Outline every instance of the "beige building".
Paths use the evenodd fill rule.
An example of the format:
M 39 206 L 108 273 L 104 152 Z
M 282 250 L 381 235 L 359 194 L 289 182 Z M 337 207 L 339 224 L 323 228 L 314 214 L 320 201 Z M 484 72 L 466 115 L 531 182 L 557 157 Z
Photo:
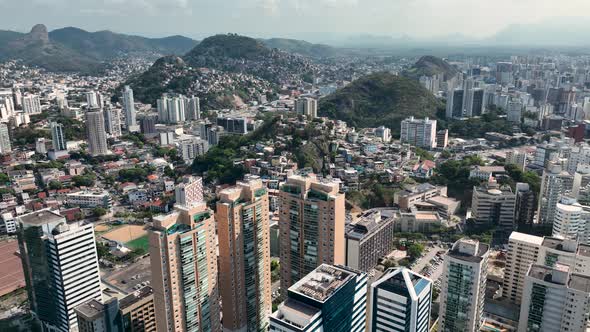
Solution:
M 238 182 L 235 187 L 225 189 L 219 192 L 216 212 L 219 246 L 219 272 L 220 291 L 223 308 L 223 331 L 266 331 L 269 327 L 269 318 L 272 308 L 270 267 L 271 263 L 270 255 L 269 218 L 269 204 L 268 193 L 261 180 L 252 180 L 248 182 Z
M 123 324 L 124 331 L 135 332 L 155 332 L 156 330 L 155 308 L 154 303 L 153 288 L 146 286 L 119 300 L 119 308 Z
M 345 227 L 345 195 L 339 192 L 339 183 L 319 180 L 314 174 L 304 176 L 298 175 L 290 176 L 280 190 L 281 204 L 279 219 L 280 241 L 281 281 L 281 290 L 284 296 L 291 285 L 298 281 L 323 263 L 345 265 L 345 243 L 344 239 Z
M 177 332 L 194 331 L 200 332 L 220 330 L 220 314 L 217 278 L 217 260 L 215 226 L 213 212 L 202 202 L 189 207 L 176 207 L 172 213 L 154 217 L 153 227 L 149 232 L 149 237 L 152 283 L 156 313 L 157 330 Z

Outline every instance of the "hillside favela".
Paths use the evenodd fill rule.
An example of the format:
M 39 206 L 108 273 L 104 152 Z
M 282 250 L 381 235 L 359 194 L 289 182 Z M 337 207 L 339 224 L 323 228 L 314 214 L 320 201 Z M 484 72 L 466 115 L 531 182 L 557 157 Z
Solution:
M 104 0 L 0 0 L 0 295 L 0 332 L 590 332 L 590 2 L 586 0 L 411 0 Z

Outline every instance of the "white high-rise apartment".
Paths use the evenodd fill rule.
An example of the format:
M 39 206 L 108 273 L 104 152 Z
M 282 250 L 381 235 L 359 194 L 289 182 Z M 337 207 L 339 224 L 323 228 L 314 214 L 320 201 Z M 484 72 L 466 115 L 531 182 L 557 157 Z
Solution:
M 577 203 L 575 199 L 568 197 L 563 197 L 557 205 L 556 204 L 555 217 L 553 223 L 552 235 L 555 237 L 559 237 L 574 240 L 585 244 L 589 244 L 590 236 L 590 208 Z
M 55 212 L 45 209 L 17 217 L 19 225 L 19 246 L 27 287 L 32 312 L 43 324 L 44 330 L 64 332 L 77 330 L 75 307 L 91 300 L 102 301 L 102 295 L 97 252 L 94 234 L 93 225 L 80 222 L 68 223 L 64 217 Z
M 305 97 L 297 99 L 295 106 L 295 111 L 299 114 L 305 115 L 312 119 L 317 117 L 317 108 L 318 104 L 316 99 L 308 97 Z
M 4 154 L 6 153 L 10 153 L 12 150 L 8 126 L 7 124 L 1 123 L 0 126 L 0 153 Z
M 430 322 L 432 291 L 432 281 L 406 268 L 395 268 L 389 270 L 377 281 L 371 285 L 370 291 L 367 322 L 369 327 L 368 332 L 387 332 L 408 331 L 425 332 L 430 330 Z
M 157 99 L 157 103 L 158 119 L 160 123 L 168 123 L 169 119 L 168 110 L 168 99 L 167 95 L 163 95 L 160 99 Z
M 203 155 L 208 151 L 209 147 L 208 142 L 199 138 L 195 137 L 190 137 L 192 138 L 183 139 L 178 142 L 179 143 L 180 153 L 185 163 L 189 165 L 193 163 L 194 159 L 199 156 Z
M 121 113 L 120 109 L 112 108 L 104 110 L 105 122 L 105 128 L 108 134 L 112 137 L 119 137 L 122 135 L 121 124 Z
M 561 166 L 550 163 L 549 168 L 543 172 L 542 180 L 539 199 L 538 214 L 538 222 L 544 224 L 552 224 L 554 221 L 557 204 L 562 196 L 567 192 L 572 190 L 574 178 L 573 176 L 567 172 L 562 170 Z
M 203 191 L 202 178 L 194 176 L 189 176 L 184 178 L 182 183 L 178 184 L 175 190 L 176 204 L 180 206 L 191 207 L 194 205 L 203 201 Z
M 42 112 L 41 107 L 40 100 L 39 96 L 35 95 L 28 95 L 23 97 L 23 110 L 25 114 L 38 114 Z
M 531 264 L 535 264 L 539 255 L 540 248 L 543 242 L 543 237 L 535 236 L 517 232 L 513 232 L 509 237 L 508 248 L 503 284 L 503 296 L 515 304 L 520 304 L 524 285 L 524 279 Z
M 441 278 L 441 286 L 439 320 L 439 331 L 445 332 L 466 331 L 479 331 L 483 321 L 483 311 L 487 274 L 489 246 L 474 240 L 464 238 L 457 241 L 445 257 L 443 267 L 443 274 Z
M 517 165 L 519 169 L 524 170 L 526 163 L 526 152 L 521 151 L 517 150 L 511 150 L 506 153 L 506 164 L 512 164 Z
M 400 139 L 402 143 L 406 143 L 418 147 L 428 149 L 436 148 L 436 144 L 437 120 L 431 120 L 427 117 L 423 119 L 415 119 L 414 116 L 401 121 L 401 134 Z
M 185 101 L 183 97 L 175 97 L 167 99 L 168 122 L 173 124 L 182 123 L 185 121 Z
M 391 133 L 391 129 L 388 128 L 384 126 L 381 126 L 375 129 L 375 136 L 379 138 L 385 143 L 386 143 L 390 142 L 392 138 Z
M 188 99 L 188 106 L 186 110 L 186 120 L 197 120 L 201 118 L 200 101 L 201 100 L 197 97 L 193 96 L 189 98 Z
M 128 132 L 135 132 L 139 131 L 139 127 L 137 125 L 133 91 L 129 86 L 125 86 L 125 88 L 122 93 L 123 97 L 123 106 L 125 113 L 125 117 L 126 121 L 125 121 Z
M 52 145 L 54 150 L 57 151 L 63 151 L 67 150 L 67 144 L 63 129 L 63 125 L 59 123 L 53 122 L 52 121 L 50 125 L 52 136 Z
M 99 108 L 99 100 L 98 93 L 94 91 L 89 91 L 85 93 L 87 104 L 89 109 Z
M 579 243 L 573 240 L 553 237 L 540 237 L 517 232 L 513 232 L 509 238 L 508 249 L 503 286 L 503 296 L 513 303 L 519 305 L 523 296 L 524 285 L 524 281 L 531 265 L 536 264 L 552 267 L 556 264 L 566 265 L 569 266 L 572 272 L 585 275 L 590 275 L 590 245 Z
M 525 279 L 522 302 L 520 311 L 518 331 L 534 331 L 553 332 L 570 331 L 581 332 L 590 330 L 588 315 L 590 311 L 590 276 L 571 273 L 568 266 L 556 264 L 553 268 L 541 265 L 531 265 Z
M 103 111 L 99 109 L 91 110 L 86 112 L 86 128 L 88 140 L 88 145 L 89 151 L 93 156 L 104 155 L 109 154 L 108 144 L 107 141 Z

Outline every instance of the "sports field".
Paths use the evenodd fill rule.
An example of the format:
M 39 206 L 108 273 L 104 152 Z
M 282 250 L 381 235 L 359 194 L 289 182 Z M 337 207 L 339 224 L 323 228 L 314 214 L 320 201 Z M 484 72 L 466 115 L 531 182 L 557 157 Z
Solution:
M 18 249 L 18 241 L 8 241 L 6 242 L 0 242 L 0 296 L 7 294 L 15 290 L 25 286 L 24 276 L 20 257 L 15 254 Z
M 143 237 L 147 235 L 147 231 L 144 228 L 144 226 L 136 225 L 126 225 L 117 228 L 102 235 L 103 238 L 110 241 L 114 241 L 120 243 L 127 243 Z
M 147 253 L 149 249 L 149 242 L 148 235 L 144 235 L 144 236 L 128 242 L 127 241 L 126 246 L 132 249 L 141 249 L 145 252 Z

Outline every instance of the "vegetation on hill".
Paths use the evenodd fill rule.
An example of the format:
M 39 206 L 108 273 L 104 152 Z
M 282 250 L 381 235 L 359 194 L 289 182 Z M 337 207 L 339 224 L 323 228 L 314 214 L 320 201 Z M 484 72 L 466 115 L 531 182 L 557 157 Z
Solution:
M 454 67 L 444 60 L 440 58 L 433 56 L 428 55 L 422 57 L 408 70 L 404 71 L 403 75 L 409 78 L 416 79 L 422 76 L 431 76 L 438 75 L 442 74 L 445 80 L 449 79 L 456 75 L 459 71 Z
M 383 125 L 390 128 L 395 133 L 399 133 L 401 121 L 409 116 L 422 117 L 435 117 L 437 109 L 442 106 L 438 100 L 418 82 L 386 72 L 381 72 L 365 76 L 353 82 L 347 86 L 320 100 L 319 115 L 345 121 L 350 125 L 356 127 L 375 127 Z
M 28 33 L 21 33 L 10 31 L 0 31 L 0 61 L 15 59 L 22 60 L 24 64 L 41 67 L 51 71 L 80 72 L 92 72 L 97 70 L 102 66 L 101 62 L 109 58 L 123 54 L 132 53 L 144 53 L 156 55 L 167 54 L 182 54 L 191 49 L 197 42 L 188 38 L 176 36 L 154 39 L 118 34 L 109 31 L 89 32 L 75 28 L 65 28 L 53 31 L 49 33 L 44 25 L 38 24 Z

